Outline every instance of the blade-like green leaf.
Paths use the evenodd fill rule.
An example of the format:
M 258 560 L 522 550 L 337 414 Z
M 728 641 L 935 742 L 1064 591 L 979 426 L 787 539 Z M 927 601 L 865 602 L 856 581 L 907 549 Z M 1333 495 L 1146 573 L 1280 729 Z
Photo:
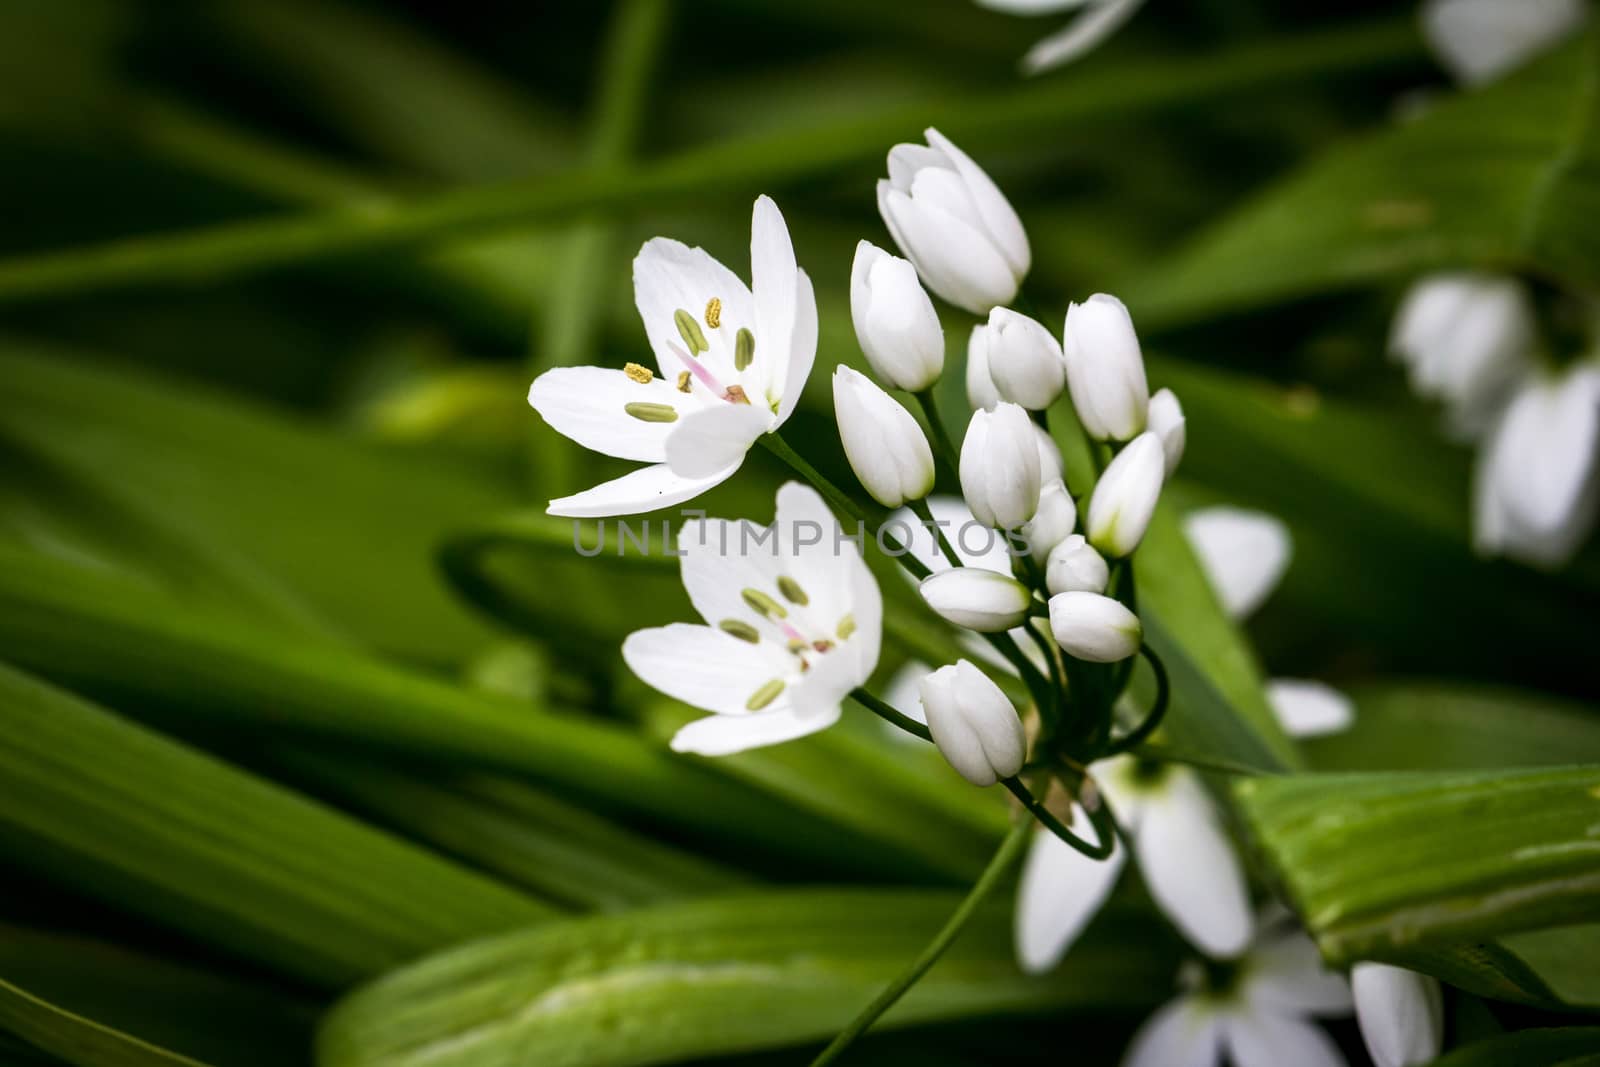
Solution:
M 1234 792 L 1249 826 L 1326 956 L 1336 963 L 1388 958 L 1520 930 L 1600 919 L 1600 843 L 1593 830 L 1600 822 L 1600 765 L 1527 771 L 1312 775 L 1251 779 L 1235 783 Z
M 1569 765 L 1575 763 L 1600 763 L 1600 716 L 1573 703 L 1523 691 L 1444 682 L 1369 682 L 1347 690 L 1359 710 L 1351 729 L 1303 741 L 1312 764 L 1320 770 L 1436 770 Z
M 496 1067 L 537 1063 L 544 1067 L 622 1067 L 819 1041 L 843 1025 L 919 950 L 957 903 L 955 894 L 811 890 L 729 897 L 565 923 L 468 945 L 392 974 L 352 994 L 329 1015 L 319 1038 L 320 1067 L 409 1067 Z M 949 953 L 879 1025 L 891 1027 L 943 1019 L 1070 1010 L 1140 1010 L 1165 995 L 1175 962 L 1166 945 L 1130 936 L 1122 916 L 1107 913 L 1052 977 L 1025 979 L 1012 963 L 1008 904 L 986 908 Z
M 0 719 L 7 742 L 0 750 L 0 838 L 19 864 L 121 908 L 312 982 L 336 986 L 455 940 L 540 920 L 554 913 L 549 906 L 144 729 L 10 668 L 0 667 Z
M 1499 83 L 1434 103 L 1424 116 L 1309 163 L 1305 170 L 1222 223 L 1187 252 L 1135 283 L 1129 300 L 1145 322 L 1170 323 L 1224 310 L 1441 267 L 1476 265 L 1516 268 L 1585 288 L 1600 282 L 1600 94 L 1595 90 L 1600 74 L 1600 36 L 1590 34 Z
M 1600 1063 L 1600 1027 L 1571 1027 L 1524 1030 L 1477 1042 L 1454 1050 L 1433 1062 L 1433 1067 L 1504 1067 L 1509 1064 L 1518 1067 L 1594 1067 Z
M 0 1027 L 13 1031 L 35 1046 L 79 1067 L 203 1067 L 200 1062 L 148 1043 L 60 1008 L 0 978 Z
M 1600 1011 L 1600 967 L 1595 966 L 1600 957 L 1600 923 L 1525 931 L 1508 935 L 1501 939 L 1502 946 L 1523 961 L 1564 1004 L 1586 1006 L 1592 1011 Z

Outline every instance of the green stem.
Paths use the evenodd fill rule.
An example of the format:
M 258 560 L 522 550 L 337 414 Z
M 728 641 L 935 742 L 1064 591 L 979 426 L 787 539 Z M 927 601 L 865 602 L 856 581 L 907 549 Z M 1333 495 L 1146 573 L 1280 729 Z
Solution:
M 1097 842 L 1092 844 L 1069 829 L 1039 801 L 1018 777 L 1002 778 L 1002 784 L 1018 799 L 1029 813 L 1057 837 L 1082 854 L 1092 859 L 1103 860 L 1110 856 L 1115 846 L 1114 822 L 1103 802 L 1096 810 L 1089 812 L 1092 824 L 1096 830 Z
M 907 506 L 925 526 L 933 532 L 940 550 L 952 567 L 961 567 L 965 564 L 947 538 L 941 525 L 936 522 L 926 499 L 925 498 L 909 502 Z
M 811 1067 L 821 1067 L 834 1061 L 903 996 L 938 960 L 955 940 L 982 902 L 1002 881 L 1031 839 L 1032 822 L 1022 820 L 1014 825 L 970 891 L 934 938 L 904 972 L 890 983 L 811 1063 Z
M 1150 737 L 1160 725 L 1166 713 L 1170 697 L 1170 685 L 1167 671 L 1158 655 L 1147 645 L 1142 645 L 1140 651 L 1151 665 L 1156 677 L 1157 693 L 1151 710 L 1140 724 L 1124 737 L 1111 740 L 1106 747 L 1104 755 L 1111 756 L 1132 750 Z
M 851 697 L 867 709 L 893 725 L 926 741 L 932 742 L 931 733 L 926 726 L 907 716 L 863 688 L 858 687 L 850 693 Z
M 958 453 L 954 447 L 938 409 L 933 386 L 914 394 L 921 408 L 932 435 L 935 452 L 950 478 L 959 479 Z

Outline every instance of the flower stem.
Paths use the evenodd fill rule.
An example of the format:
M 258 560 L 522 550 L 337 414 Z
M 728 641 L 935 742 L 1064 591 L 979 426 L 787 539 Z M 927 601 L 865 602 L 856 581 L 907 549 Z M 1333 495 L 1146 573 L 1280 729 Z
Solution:
M 1032 823 L 1020 819 L 1012 828 L 968 894 L 938 933 L 906 970 L 886 987 L 811 1063 L 811 1067 L 821 1067 L 834 1061 L 909 990 L 937 961 L 955 940 L 982 902 L 997 886 L 1020 856 L 1031 837 Z
M 935 452 L 951 478 L 958 478 L 957 454 L 938 409 L 933 386 L 914 394 L 921 408 L 932 435 Z
M 1115 846 L 1115 823 L 1103 801 L 1093 812 L 1086 808 L 1096 832 L 1097 843 L 1092 844 L 1068 828 L 1038 800 L 1020 779 L 1014 776 L 1002 780 L 1002 784 L 1014 795 L 1028 812 L 1057 837 L 1082 854 L 1092 859 L 1103 860 L 1110 856 Z
M 933 531 L 942 554 L 953 567 L 962 567 L 964 563 L 948 540 L 941 525 L 936 523 L 926 498 L 908 502 L 908 507 L 926 527 Z
M 851 692 L 851 697 L 870 711 L 891 724 L 926 741 L 932 741 L 931 733 L 925 725 L 912 719 L 863 688 L 858 687 Z
M 1125 736 L 1111 740 L 1106 747 L 1104 755 L 1108 756 L 1126 752 L 1141 744 L 1151 736 L 1159 726 L 1166 713 L 1170 697 L 1170 684 L 1167 671 L 1158 655 L 1147 645 L 1142 645 L 1140 651 L 1150 663 L 1156 677 L 1157 693 L 1151 710 L 1140 724 Z

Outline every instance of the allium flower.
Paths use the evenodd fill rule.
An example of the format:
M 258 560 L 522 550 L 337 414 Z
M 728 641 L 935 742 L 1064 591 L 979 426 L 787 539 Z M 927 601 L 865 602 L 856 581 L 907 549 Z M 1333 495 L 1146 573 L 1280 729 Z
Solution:
M 816 491 L 795 482 L 778 490 L 774 525 L 764 531 L 745 523 L 722 520 L 694 521 L 681 528 L 678 543 L 685 589 L 706 625 L 676 624 L 631 633 L 622 647 L 624 661 L 641 680 L 664 694 L 715 714 L 684 726 L 671 741 L 674 750 L 716 756 L 787 741 L 827 728 L 839 719 L 843 699 L 871 675 L 879 657 L 882 617 L 881 595 L 855 544 L 844 539 L 838 524 Z
M 770 197 L 756 199 L 752 222 L 750 287 L 703 250 L 658 236 L 645 244 L 634 262 L 635 298 L 658 369 L 630 363 L 622 370 L 589 367 L 555 368 L 533 382 L 528 401 L 554 429 L 582 445 L 604 454 L 651 465 L 578 494 L 549 502 L 551 515 L 591 517 L 638 513 L 682 503 L 732 476 L 757 438 L 778 428 L 791 414 L 814 361 L 817 339 L 817 313 L 811 282 L 797 266 L 785 221 Z

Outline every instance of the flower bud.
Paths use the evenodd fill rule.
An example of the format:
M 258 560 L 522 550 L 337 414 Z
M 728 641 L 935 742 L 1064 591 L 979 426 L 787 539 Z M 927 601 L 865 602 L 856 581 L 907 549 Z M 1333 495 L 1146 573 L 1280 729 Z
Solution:
M 837 367 L 833 379 L 834 402 L 841 439 L 850 465 L 869 494 L 883 506 L 892 508 L 927 495 L 934 483 L 934 464 L 931 449 L 924 432 L 910 413 L 867 377 L 843 365 Z
M 927 286 L 946 301 L 981 316 L 992 308 L 1012 301 L 1031 264 L 1031 251 L 1019 217 L 988 175 L 963 152 L 931 127 L 926 131 L 927 145 L 896 144 L 888 156 L 889 179 L 877 182 L 879 212 L 899 248 L 914 265 Z
M 918 588 L 923 598 L 936 614 L 955 625 L 980 632 L 1000 632 L 1019 626 L 1027 616 L 1032 603 L 1031 593 L 1024 585 L 1008 575 L 978 567 L 958 567 L 936 573 L 923 580 Z
M 1064 481 L 1064 464 L 1060 450 L 1051 436 L 1046 430 L 1035 423 L 1034 428 L 1040 459 L 1041 485 L 1047 484 L 1053 481 Z
M 1018 773 L 1024 761 L 1026 749 L 1025 734 L 1019 716 L 998 685 L 970 662 L 963 659 L 934 671 L 920 682 L 920 695 L 930 733 L 939 750 L 959 774 L 978 787 L 986 787 Z
M 1437 980 L 1405 969 L 1378 963 L 1364 962 L 1355 964 L 1351 972 L 1351 985 L 1360 1032 L 1370 1056 L 1377 1067 L 1412 1067 L 1433 1062 L 1440 1052 L 1443 1032 L 1443 1011 L 1441 991 Z
M 990 375 L 1001 398 L 1035 411 L 1047 409 L 1060 394 L 1065 384 L 1065 366 L 1060 347 L 1046 328 L 1031 318 L 1001 306 L 990 311 L 987 330 L 981 335 L 988 346 L 987 361 Z
M 1041 489 L 1039 506 L 1033 519 L 1022 527 L 1021 532 L 1034 559 L 1042 564 L 1055 546 L 1072 534 L 1076 526 L 1077 514 L 1076 507 L 1063 482 L 1058 479 L 1044 484 Z
M 1103 557 L 1080 535 L 1073 535 L 1064 539 L 1050 552 L 1046 566 L 1046 585 L 1052 596 L 1068 592 L 1103 593 L 1109 580 L 1109 568 Z
M 886 385 L 914 393 L 930 387 L 941 376 L 944 360 L 943 332 L 931 301 L 918 282 L 915 269 L 908 260 L 893 256 L 864 240 L 858 243 L 851 276 L 851 313 L 858 342 L 874 372 Z
M 1031 519 L 1038 508 L 1041 484 L 1040 458 L 1035 426 L 1021 406 L 1002 402 L 992 412 L 980 410 L 974 413 L 961 449 L 959 473 L 964 497 L 976 521 L 987 526 L 1004 529 L 1014 529 Z
M 1142 538 L 1153 516 L 1164 478 L 1165 454 L 1159 437 L 1153 432 L 1144 432 L 1126 445 L 1107 467 L 1094 488 L 1088 511 L 1086 532 L 1090 543 L 1102 552 L 1114 558 L 1124 557 L 1132 553 Z
M 1135 654 L 1142 643 L 1142 627 L 1138 618 L 1122 603 L 1104 595 L 1086 591 L 1069 591 L 1053 595 L 1049 602 L 1051 631 L 1060 647 L 1079 660 L 1101 663 L 1117 662 Z
M 1150 431 L 1156 433 L 1161 442 L 1165 458 L 1164 467 L 1165 477 L 1170 478 L 1180 463 L 1186 444 L 1186 421 L 1181 405 L 1171 389 L 1164 388 L 1153 394 L 1148 407 L 1147 424 Z
M 1067 379 L 1074 407 L 1087 434 L 1097 440 L 1128 440 L 1145 429 L 1149 395 L 1140 346 L 1126 307 L 1115 296 L 1095 294 L 1082 304 L 1071 304 L 1066 317 L 1063 340 Z
M 989 345 L 987 336 L 989 329 L 988 323 L 979 323 L 973 327 L 969 339 L 966 372 L 966 387 L 969 404 L 973 410 L 992 410 L 1001 400 L 989 369 Z

